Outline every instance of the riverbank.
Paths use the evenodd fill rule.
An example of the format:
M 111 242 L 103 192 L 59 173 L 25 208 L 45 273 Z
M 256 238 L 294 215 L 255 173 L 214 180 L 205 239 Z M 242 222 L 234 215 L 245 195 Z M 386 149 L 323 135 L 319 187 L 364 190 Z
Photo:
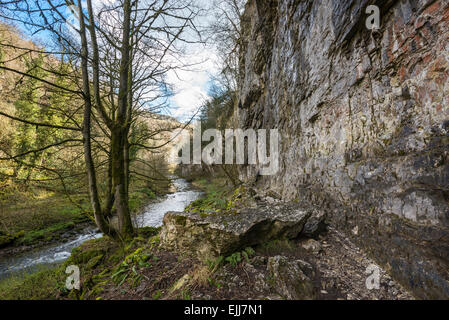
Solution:
M 69 199 L 66 195 L 47 192 L 37 189 L 33 191 L 18 193 L 18 200 L 13 203 L 4 202 L 1 206 L 0 215 L 0 257 L 21 253 L 57 243 L 74 240 L 82 231 L 88 227 L 96 228 L 90 213 L 91 209 L 89 201 L 86 195 L 71 195 Z M 157 195 L 149 188 L 141 186 L 131 190 L 129 203 L 131 211 L 135 214 L 139 213 L 144 207 L 161 196 L 170 192 L 168 187 L 163 190 L 159 190 Z
M 5 278 L 17 277 L 21 279 L 25 275 L 39 271 L 43 267 L 56 263 L 60 263 L 69 257 L 72 249 L 80 245 L 85 241 L 102 236 L 89 214 L 90 205 L 87 199 L 82 195 L 72 195 L 70 200 L 64 195 L 46 192 L 41 189 L 34 189 L 28 188 L 26 192 L 18 193 L 17 199 L 21 200 L 6 205 L 8 197 L 4 195 L 0 212 L 3 231 L 0 233 L 9 239 L 0 249 L 0 280 L 5 282 Z M 129 203 L 134 219 L 150 204 L 159 201 L 173 191 L 173 186 L 167 183 L 161 183 L 155 188 L 149 189 L 146 185 L 134 183 L 131 189 Z
M 96 227 L 92 224 L 79 224 L 76 228 L 86 227 L 78 232 L 75 230 L 68 231 L 64 234 L 64 238 L 57 242 L 43 242 L 40 246 L 37 244 L 26 248 L 22 246 L 13 246 L 0 251 L 0 281 L 0 289 L 5 292 L 12 292 L 9 288 L 13 287 L 13 291 L 21 292 L 21 282 L 25 288 L 29 278 L 36 282 L 39 277 L 41 267 L 45 269 L 44 278 L 48 277 L 48 266 L 56 262 L 60 263 L 69 257 L 72 249 L 80 245 L 85 241 L 101 237 L 101 234 L 95 231 Z M 200 195 L 199 190 L 192 190 L 191 185 L 182 179 L 174 179 L 170 187 L 165 188 L 165 193 L 159 192 L 159 197 L 154 197 L 147 191 L 141 189 L 135 190 L 130 194 L 130 206 L 134 213 L 133 220 L 136 227 L 151 226 L 160 226 L 165 212 L 172 210 L 176 210 L 183 211 L 186 206 Z
M 379 268 L 379 289 L 371 290 L 366 286 L 366 269 L 375 263 L 345 236 L 333 229 L 325 229 L 313 238 L 303 236 L 293 239 L 276 239 L 241 249 L 215 259 L 202 259 L 185 251 L 167 249 L 161 242 L 161 228 L 146 227 L 138 230 L 138 236 L 122 247 L 105 237 L 86 242 L 72 251 L 71 257 L 60 266 L 45 269 L 21 279 L 12 279 L 0 283 L 0 299 L 85 299 L 90 300 L 113 299 L 139 299 L 146 300 L 169 299 L 346 299 L 414 299 L 411 295 L 393 280 L 384 269 Z M 260 201 L 249 196 L 251 192 L 242 187 L 234 190 L 221 179 L 199 179 L 192 184 L 204 191 L 203 196 L 189 205 L 186 210 L 203 216 L 232 213 L 237 218 L 242 207 L 262 205 Z M 76 264 L 80 269 L 81 290 L 66 290 L 65 285 L 65 267 Z M 290 285 L 298 282 L 300 278 L 299 287 Z M 262 206 L 271 206 L 264 201 Z
M 42 270 L 21 280 L 17 279 L 0 284 L 0 299 L 69 299 L 100 300 L 104 299 L 119 300 L 196 299 L 200 300 L 221 299 L 291 299 L 289 289 L 282 279 L 296 270 L 298 276 L 302 274 L 295 266 L 300 265 L 310 269 L 311 284 L 304 293 L 303 299 L 342 300 L 365 299 L 386 299 L 391 300 L 414 299 L 411 295 L 394 281 L 383 269 L 380 274 L 380 287 L 376 290 L 368 290 L 365 284 L 366 268 L 373 262 L 362 253 L 341 234 L 332 231 L 317 242 L 320 250 L 315 253 L 309 250 L 305 239 L 291 241 L 283 240 L 270 242 L 242 252 L 233 254 L 219 261 L 202 261 L 187 255 L 162 249 L 159 245 L 159 235 L 150 233 L 136 238 L 127 247 L 119 247 L 114 243 L 105 238 L 88 241 L 74 251 L 72 257 L 61 266 Z M 68 291 L 65 287 L 65 268 L 72 264 L 79 266 L 81 277 L 81 290 Z
M 13 202 L 11 201 L 2 201 L 0 209 L 0 249 L 15 247 L 16 248 L 22 247 L 24 248 L 47 244 L 58 240 L 61 235 L 67 231 L 76 228 L 76 225 L 90 221 L 87 214 L 89 209 L 87 197 L 80 195 L 75 195 L 71 197 L 72 202 L 64 195 L 49 192 L 39 189 L 34 189 L 23 192 L 17 192 L 17 200 Z

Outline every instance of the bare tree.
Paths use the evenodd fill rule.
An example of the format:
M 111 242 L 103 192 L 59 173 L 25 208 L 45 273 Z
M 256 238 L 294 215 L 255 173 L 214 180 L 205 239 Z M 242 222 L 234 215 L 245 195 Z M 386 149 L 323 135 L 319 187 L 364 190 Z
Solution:
M 243 43 L 242 26 L 243 12 L 247 0 L 214 0 L 213 4 L 215 13 L 215 18 L 210 27 L 210 32 L 213 43 L 218 49 L 219 63 L 222 67 L 220 81 L 221 85 L 225 87 L 229 91 L 236 92 L 239 81 L 239 58 Z
M 179 58 L 182 53 L 182 44 L 197 41 L 198 32 L 194 22 L 200 11 L 191 0 L 125 0 L 109 1 L 104 3 L 79 0 L 75 2 L 68 0 L 10 0 L 1 2 L 0 18 L 41 37 L 46 42 L 41 49 L 34 49 L 35 53 L 47 55 L 45 68 L 47 76 L 37 76 L 28 70 L 22 70 L 12 67 L 10 63 L 0 63 L 0 69 L 27 78 L 33 78 L 52 90 L 57 90 L 66 95 L 73 95 L 73 99 L 82 105 L 70 114 L 65 110 L 58 110 L 64 120 L 62 125 L 31 121 L 1 111 L 1 116 L 33 125 L 75 132 L 76 140 L 82 141 L 84 161 L 88 179 L 88 187 L 94 219 L 101 231 L 117 240 L 129 238 L 134 232 L 129 209 L 128 192 L 130 177 L 130 148 L 137 147 L 154 150 L 158 147 L 141 141 L 143 137 L 151 137 L 154 133 L 148 132 L 141 134 L 141 138 L 130 142 L 133 129 L 143 115 L 151 114 L 164 107 L 167 94 L 165 76 L 169 70 L 188 67 Z M 98 184 L 98 170 L 99 162 L 107 167 L 107 182 L 106 198 L 102 204 Z M 109 220 L 113 206 L 117 209 L 118 227 L 114 228 Z M 70 85 L 62 85 L 55 81 L 56 77 L 69 81 Z M 6 160 L 20 160 L 21 155 L 7 155 Z M 16 47 L 17 57 L 30 49 Z M 60 73 L 58 66 L 70 66 Z M 53 144 L 44 147 L 48 149 L 57 146 Z M 69 139 L 56 145 L 70 143 Z

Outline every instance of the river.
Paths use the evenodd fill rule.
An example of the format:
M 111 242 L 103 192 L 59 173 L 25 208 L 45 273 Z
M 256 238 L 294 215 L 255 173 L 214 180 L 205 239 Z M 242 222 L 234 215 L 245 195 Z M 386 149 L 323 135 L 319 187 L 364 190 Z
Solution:
M 79 246 L 85 241 L 102 237 L 102 233 L 96 232 L 96 228 L 90 227 L 84 230 L 75 238 L 63 243 L 58 243 L 42 247 L 16 255 L 1 259 L 0 264 L 0 279 L 4 278 L 14 273 L 27 272 L 32 272 L 42 266 L 62 262 L 70 257 L 72 249 Z M 165 213 L 172 211 L 183 211 L 188 205 L 199 197 L 201 193 L 193 189 L 190 183 L 183 179 L 174 179 L 173 184 L 176 189 L 174 193 L 167 195 L 158 202 L 153 203 L 147 206 L 140 215 L 137 216 L 136 225 L 138 227 L 150 226 L 155 227 L 160 227 Z

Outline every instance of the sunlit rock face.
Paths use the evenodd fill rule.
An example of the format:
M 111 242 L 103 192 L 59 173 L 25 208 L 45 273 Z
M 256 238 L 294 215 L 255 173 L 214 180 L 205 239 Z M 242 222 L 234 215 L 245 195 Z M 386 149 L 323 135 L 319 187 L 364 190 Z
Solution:
M 289 203 L 281 205 L 266 206 L 260 204 L 256 207 L 245 209 L 235 214 L 215 214 L 205 215 L 189 212 L 170 212 L 165 215 L 161 232 L 161 243 L 164 247 L 195 255 L 201 260 L 208 259 L 213 260 L 221 256 L 227 256 L 243 248 L 263 244 L 275 239 L 293 239 L 299 236 L 307 224 L 309 218 L 316 216 L 317 212 L 314 208 L 304 209 L 296 203 Z
M 255 182 L 259 188 L 276 192 L 286 200 L 300 199 L 326 208 L 328 222 L 351 235 L 399 280 L 422 298 L 449 298 L 449 25 L 449 0 L 357 1 L 326 0 L 318 1 L 281 0 L 261 1 L 249 0 L 243 17 L 244 41 L 241 57 L 241 78 L 239 103 L 235 113 L 241 128 L 278 128 L 280 133 L 280 172 L 272 177 L 258 176 L 258 168 L 248 167 L 241 170 L 242 178 Z M 365 27 L 367 5 L 375 3 L 381 8 L 381 28 L 375 32 Z

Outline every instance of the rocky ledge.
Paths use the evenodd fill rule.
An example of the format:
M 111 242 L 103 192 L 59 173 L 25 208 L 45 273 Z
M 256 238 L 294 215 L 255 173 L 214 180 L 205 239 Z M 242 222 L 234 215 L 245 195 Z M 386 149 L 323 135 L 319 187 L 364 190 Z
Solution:
M 188 212 L 170 212 L 165 215 L 161 235 L 161 244 L 166 248 L 180 250 L 196 255 L 201 259 L 210 259 L 229 254 L 246 247 L 261 244 L 274 239 L 292 239 L 297 237 L 302 233 L 309 235 L 315 233 L 323 219 L 324 215 L 320 210 L 312 207 L 306 208 L 295 202 L 287 203 L 270 205 L 266 204 L 260 204 L 255 208 L 241 210 L 236 213 L 220 213 L 208 215 Z
M 208 279 L 213 285 L 199 286 L 193 283 L 197 277 L 196 272 L 192 271 L 179 278 L 178 284 L 191 289 L 191 299 L 291 299 L 296 300 L 321 299 L 340 299 L 344 300 L 361 299 L 415 299 L 410 294 L 348 238 L 331 227 L 325 227 L 323 211 L 316 208 L 305 208 L 296 203 L 281 204 L 278 202 L 259 204 L 256 209 L 247 209 L 237 214 L 229 214 L 203 215 L 186 212 L 171 212 L 166 214 L 161 232 L 161 248 L 184 254 L 190 252 L 191 258 L 208 262 L 213 270 Z M 373 267 L 378 270 L 379 284 L 378 288 L 367 288 L 367 280 Z M 243 258 L 248 246 L 253 246 L 252 254 Z

